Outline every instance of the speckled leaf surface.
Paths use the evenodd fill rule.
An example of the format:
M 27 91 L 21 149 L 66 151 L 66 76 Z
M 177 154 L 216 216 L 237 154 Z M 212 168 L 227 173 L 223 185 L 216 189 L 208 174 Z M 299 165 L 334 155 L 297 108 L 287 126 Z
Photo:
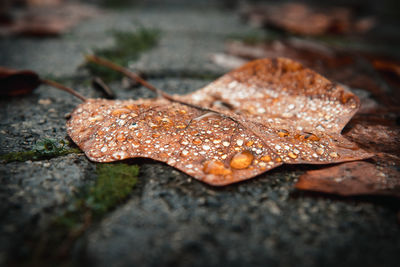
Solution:
M 332 83 L 318 74 L 289 59 L 264 59 L 251 62 L 225 75 L 204 88 L 184 96 L 174 96 L 176 101 L 165 99 L 116 100 L 90 99 L 78 106 L 67 123 L 68 132 L 72 139 L 86 154 L 92 161 L 107 162 L 138 157 L 149 158 L 164 162 L 200 180 L 213 185 L 224 185 L 248 179 L 283 164 L 297 164 L 301 163 L 322 164 L 344 162 L 367 158 L 373 156 L 340 135 L 342 129 L 359 108 L 359 101 L 355 95 L 343 88 Z

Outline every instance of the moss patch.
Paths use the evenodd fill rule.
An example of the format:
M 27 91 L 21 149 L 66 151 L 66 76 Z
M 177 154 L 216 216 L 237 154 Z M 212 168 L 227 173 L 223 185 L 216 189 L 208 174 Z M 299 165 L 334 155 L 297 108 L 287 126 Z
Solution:
M 155 46 L 158 42 L 160 35 L 160 30 L 141 28 L 135 32 L 114 31 L 112 34 L 114 38 L 115 45 L 111 47 L 103 49 L 96 49 L 94 52 L 95 55 L 102 57 L 122 66 L 127 66 L 130 61 L 136 60 L 141 53 Z M 121 74 L 112 70 L 93 63 L 87 63 L 83 66 L 93 75 L 101 77 L 105 82 L 109 82 L 123 78 Z
M 42 233 L 35 233 L 35 236 L 27 238 L 29 240 L 28 244 L 35 244 L 25 248 L 29 252 L 26 259 L 18 259 L 22 262 L 13 263 L 19 266 L 76 266 L 69 254 L 77 239 L 84 234 L 87 229 L 102 218 L 108 212 L 124 201 L 131 193 L 136 183 L 139 170 L 139 166 L 120 163 L 111 164 L 96 164 L 97 179 L 92 185 L 80 188 L 71 201 L 66 211 L 54 219 L 52 223 Z
M 57 219 L 57 221 L 72 221 L 78 214 L 80 215 L 86 212 L 90 212 L 93 217 L 98 217 L 104 215 L 105 213 L 119 204 L 130 194 L 137 181 L 137 176 L 139 172 L 139 167 L 135 165 L 130 165 L 121 163 L 111 164 L 97 164 L 96 166 L 97 180 L 93 186 L 87 188 L 83 188 L 77 193 L 76 198 L 73 202 L 73 204 L 65 214 Z
M 82 151 L 77 148 L 71 148 L 69 142 L 65 140 L 57 140 L 46 138 L 41 140 L 40 140 L 33 146 L 32 150 L 19 152 L 13 152 L 1 155 L 0 156 L 0 160 L 6 163 L 10 162 L 17 161 L 23 162 L 29 160 L 40 160 L 52 158 L 69 154 L 74 153 L 79 153 Z

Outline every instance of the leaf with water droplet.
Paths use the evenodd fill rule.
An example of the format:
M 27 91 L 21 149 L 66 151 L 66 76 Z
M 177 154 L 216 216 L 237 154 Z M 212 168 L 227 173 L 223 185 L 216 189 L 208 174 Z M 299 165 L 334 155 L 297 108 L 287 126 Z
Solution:
M 345 134 L 349 139 L 364 147 L 375 154 L 368 162 L 349 162 L 318 170 L 314 170 L 308 171 L 301 176 L 295 187 L 302 190 L 317 191 L 345 196 L 358 195 L 387 195 L 400 197 L 400 160 L 399 156 L 400 148 L 400 127 L 396 126 L 394 121 L 387 120 L 380 122 L 387 125 L 379 125 L 376 121 L 372 122 L 371 117 L 374 115 L 368 115 L 357 119 L 351 122 Z
M 358 98 L 343 87 L 333 84 L 322 76 L 294 61 L 282 58 L 257 60 L 247 64 L 223 76 L 206 87 L 188 95 L 178 96 L 170 96 L 142 81 L 149 88 L 159 93 L 160 97 L 155 99 L 121 100 L 89 99 L 75 109 L 67 123 L 68 133 L 72 139 L 86 154 L 92 161 L 107 162 L 139 157 L 149 158 L 166 163 L 200 180 L 213 185 L 225 185 L 251 178 L 283 164 L 322 164 L 344 162 L 367 158 L 372 156 L 340 135 L 342 129 L 356 112 L 359 106 Z M 341 101 L 345 93 L 347 101 Z

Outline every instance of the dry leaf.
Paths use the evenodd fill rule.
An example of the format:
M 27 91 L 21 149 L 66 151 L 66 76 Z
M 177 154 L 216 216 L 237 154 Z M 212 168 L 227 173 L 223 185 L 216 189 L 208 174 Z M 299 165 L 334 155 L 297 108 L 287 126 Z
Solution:
M 0 67 L 0 95 L 14 96 L 27 94 L 31 92 L 39 86 L 41 82 L 39 77 L 36 73 L 29 70 L 16 70 L 3 67 Z
M 16 70 L 3 67 L 0 66 L 0 95 L 11 96 L 18 96 L 30 93 L 35 89 L 42 84 L 46 84 L 59 89 L 67 92 L 71 94 L 84 101 L 87 99 L 72 89 L 53 81 L 40 78 L 38 74 L 30 70 Z
M 242 14 L 254 24 L 262 26 L 266 25 L 270 25 L 292 33 L 306 35 L 320 35 L 330 33 L 340 34 L 353 32 L 363 32 L 367 31 L 373 27 L 375 22 L 373 18 L 364 18 L 357 20 L 353 12 L 347 8 L 335 7 L 323 8 L 313 7 L 305 4 L 297 3 L 285 3 L 281 4 L 259 4 L 248 7 Z
M 238 41 L 233 41 L 226 44 L 226 52 L 230 55 L 236 56 L 238 61 L 241 59 L 251 60 L 268 57 L 286 57 L 298 61 L 308 67 L 323 75 L 333 81 L 338 82 L 353 88 L 359 88 L 369 91 L 373 96 L 376 99 L 386 106 L 391 106 L 396 105 L 394 98 L 387 95 L 386 89 L 379 80 L 371 67 L 368 66 L 367 59 L 357 53 L 352 53 L 331 48 L 321 44 L 304 40 L 294 39 L 291 39 L 282 41 L 278 40 L 257 44 L 248 44 Z M 221 66 L 221 56 L 218 61 L 213 61 Z M 222 62 L 222 66 L 226 67 L 225 62 Z
M 131 100 L 119 100 L 89 99 L 75 109 L 67 123 L 68 134 L 92 161 L 107 162 L 138 157 L 150 158 L 164 162 L 200 180 L 213 185 L 224 185 L 248 179 L 283 164 L 322 164 L 343 162 L 367 158 L 373 156 L 340 135 L 342 129 L 359 108 L 359 102 L 356 96 L 342 87 L 338 86 L 311 70 L 292 60 L 280 58 L 257 60 L 229 73 L 202 89 L 188 95 L 166 98 Z
M 13 20 L 9 23 L 5 25 L 0 25 L 0 36 L 15 35 L 19 35 L 36 36 L 40 37 L 45 36 L 56 36 L 64 33 L 70 29 L 82 20 L 88 18 L 92 17 L 98 14 L 99 10 L 91 6 L 78 3 L 72 3 L 70 4 L 61 2 L 57 3 L 40 5 L 38 1 L 37 5 L 32 5 L 20 12 L 16 13 Z
M 344 134 L 348 139 L 355 142 L 368 151 L 375 153 L 375 156 L 371 158 L 370 162 L 355 162 L 345 163 L 325 169 L 309 171 L 302 175 L 296 185 L 296 188 L 306 190 L 319 191 L 347 196 L 352 195 L 390 195 L 400 197 L 400 136 L 400 127 L 395 125 L 395 122 L 387 119 L 372 120 L 371 115 L 366 117 L 356 119 L 350 123 L 349 130 Z
M 400 163 L 400 158 L 387 158 L 379 158 L 380 162 L 384 162 L 385 164 L 377 167 L 375 164 L 366 162 L 351 162 L 340 164 L 340 165 L 319 170 L 308 171 L 305 175 L 300 176 L 299 180 L 295 186 L 298 189 L 316 191 L 346 196 L 357 195 L 390 195 L 400 197 L 400 172 L 397 170 Z

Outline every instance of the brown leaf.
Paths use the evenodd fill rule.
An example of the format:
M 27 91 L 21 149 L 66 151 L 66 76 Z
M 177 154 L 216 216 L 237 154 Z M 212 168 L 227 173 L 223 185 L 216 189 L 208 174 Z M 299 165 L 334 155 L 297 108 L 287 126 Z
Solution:
M 306 35 L 320 35 L 330 33 L 340 34 L 354 32 L 366 32 L 374 26 L 374 19 L 370 18 L 365 18 L 358 20 L 353 12 L 347 8 L 337 7 L 321 8 L 299 3 L 285 3 L 281 4 L 258 4 L 248 7 L 242 14 L 254 24 L 262 26 L 266 25 L 270 25 L 275 27 L 292 33 Z
M 84 19 L 92 17 L 99 13 L 98 9 L 91 6 L 78 3 L 64 3 L 64 2 L 44 3 L 40 4 L 38 1 L 38 3 L 30 5 L 25 9 L 16 13 L 12 22 L 5 25 L 0 25 L 0 36 L 17 35 L 22 35 L 42 37 L 47 36 L 56 36 L 65 33 L 79 22 Z
M 400 164 L 400 158 L 385 154 L 374 157 L 374 161 L 382 164 L 378 165 L 366 162 L 350 162 L 319 170 L 315 170 L 309 171 L 300 177 L 295 186 L 298 189 L 322 192 L 346 196 L 357 195 L 390 195 L 400 197 L 400 174 L 398 167 Z
M 352 121 L 350 128 L 345 134 L 351 141 L 355 142 L 367 150 L 375 153 L 375 156 L 371 158 L 371 162 L 356 162 L 346 163 L 320 170 L 309 171 L 302 175 L 296 185 L 297 189 L 317 191 L 347 196 L 352 195 L 390 195 L 400 197 L 400 157 L 400 127 L 396 126 L 394 122 L 387 119 L 385 120 L 373 121 L 369 116 Z
M 67 123 L 67 131 L 71 138 L 85 153 L 92 161 L 107 162 L 138 157 L 150 158 L 164 162 L 200 180 L 213 185 L 224 185 L 248 179 L 283 164 L 322 164 L 343 162 L 367 158 L 373 155 L 364 151 L 340 135 L 342 129 L 358 109 L 359 103 L 357 97 L 345 89 L 330 82 L 322 76 L 294 61 L 282 58 L 257 60 L 229 73 L 202 89 L 191 94 L 166 98 L 131 100 L 119 100 L 89 99 L 75 109 Z
M 0 67 L 0 95 L 14 96 L 27 94 L 31 92 L 38 87 L 41 83 L 39 77 L 36 73 L 29 70 L 15 70 L 3 67 Z
M 295 39 L 283 40 L 285 41 L 277 40 L 256 44 L 248 44 L 237 41 L 227 42 L 226 51 L 229 55 L 240 57 L 235 60 L 245 59 L 251 60 L 268 57 L 287 57 L 299 62 L 321 74 L 333 81 L 338 82 L 353 88 L 362 89 L 370 92 L 374 98 L 386 106 L 391 106 L 395 105 L 393 97 L 388 97 L 385 86 L 376 78 L 377 74 L 373 71 L 372 66 L 368 66 L 367 59 L 357 53 L 334 49 L 321 44 L 304 40 Z M 221 64 L 221 61 L 213 60 L 217 64 Z

